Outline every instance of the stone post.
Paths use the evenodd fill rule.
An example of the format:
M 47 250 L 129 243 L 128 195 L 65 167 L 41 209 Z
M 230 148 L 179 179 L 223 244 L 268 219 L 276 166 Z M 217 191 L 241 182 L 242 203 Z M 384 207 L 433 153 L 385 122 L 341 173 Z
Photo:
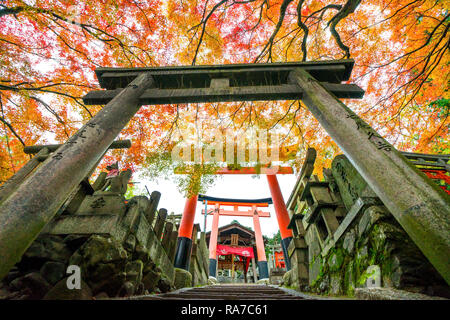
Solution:
M 149 224 L 151 225 L 153 224 L 153 220 L 155 216 L 159 202 L 161 195 L 161 193 L 157 191 L 153 191 L 150 196 L 150 203 L 145 212 L 145 215 Z
M 177 245 L 178 232 L 177 230 L 173 230 L 171 233 L 170 238 L 170 246 L 168 256 L 170 260 L 170 261 L 174 262 L 176 245 Z
M 155 234 L 159 242 L 160 240 L 161 242 L 161 238 L 165 221 L 167 216 L 167 209 L 162 208 L 158 210 L 157 218 L 155 223 L 154 230 Z
M 171 222 L 166 222 L 164 229 L 162 241 L 161 243 L 167 254 L 169 254 L 170 246 L 170 239 L 173 228 L 173 223 Z
M 257 283 L 258 279 L 257 280 L 257 275 L 256 264 L 255 259 L 253 256 L 251 261 L 252 265 L 252 269 L 253 273 L 254 283 Z

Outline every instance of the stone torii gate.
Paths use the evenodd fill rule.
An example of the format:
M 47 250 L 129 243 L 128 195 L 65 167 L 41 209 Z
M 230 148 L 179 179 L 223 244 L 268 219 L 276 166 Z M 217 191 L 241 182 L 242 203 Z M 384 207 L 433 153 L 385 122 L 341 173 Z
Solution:
M 349 79 L 354 60 L 329 61 L 200 66 L 144 68 L 100 68 L 96 70 L 97 77 L 104 90 L 91 92 L 84 97 L 85 104 L 107 104 L 104 108 L 41 165 L 19 189 L 2 203 L 0 210 L 0 280 L 8 272 L 55 214 L 67 197 L 84 178 L 95 163 L 100 160 L 104 153 L 116 137 L 142 105 L 149 104 L 204 102 L 301 99 L 315 117 L 346 155 L 416 244 L 448 283 L 450 283 L 450 238 L 449 232 L 450 198 L 372 128 L 341 102 L 338 98 L 362 98 L 363 90 L 356 85 L 340 83 Z M 197 199 L 191 199 L 188 205 L 193 205 Z

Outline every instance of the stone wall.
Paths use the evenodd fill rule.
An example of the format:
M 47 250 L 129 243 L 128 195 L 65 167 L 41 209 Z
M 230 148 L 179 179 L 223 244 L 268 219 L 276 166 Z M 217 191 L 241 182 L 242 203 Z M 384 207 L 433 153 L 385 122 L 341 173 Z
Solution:
M 289 246 L 289 252 L 292 268 L 285 276 L 283 285 L 321 294 L 342 295 L 354 295 L 355 288 L 374 287 L 378 286 L 405 290 L 423 294 L 450 297 L 450 288 L 413 242 L 345 156 L 341 155 L 333 159 L 332 168 L 324 170 L 325 181 L 318 181 L 317 177 L 308 178 L 297 197 L 297 211 L 293 212 L 291 224 L 295 229 L 296 236 Z
M 439 275 L 384 206 L 370 206 L 361 213 L 359 218 L 355 219 L 334 246 L 324 255 L 320 252 L 316 255 L 312 254 L 314 260 L 310 262 L 310 273 L 311 277 L 309 282 L 311 290 L 318 293 L 329 293 L 335 295 L 353 295 L 355 288 L 371 286 L 367 282 L 369 278 L 374 278 L 378 276 L 371 273 L 369 267 L 374 265 L 379 266 L 381 272 L 380 277 L 382 287 L 390 287 L 433 295 L 448 295 L 448 287 Z
M 84 188 L 76 190 L 57 215 L 46 227 L 25 253 L 22 258 L 2 281 L 0 285 L 0 299 L 83 299 L 117 297 L 146 294 L 154 292 L 165 292 L 174 289 L 175 272 L 173 266 L 177 234 L 176 225 L 167 219 L 167 212 L 164 208 L 157 210 L 159 196 L 150 198 L 139 196 L 126 200 L 124 196 L 126 189 L 121 192 L 107 191 L 95 184 L 87 188 L 84 180 Z M 82 281 L 81 290 L 68 290 L 67 283 L 69 266 L 76 266 L 80 268 Z

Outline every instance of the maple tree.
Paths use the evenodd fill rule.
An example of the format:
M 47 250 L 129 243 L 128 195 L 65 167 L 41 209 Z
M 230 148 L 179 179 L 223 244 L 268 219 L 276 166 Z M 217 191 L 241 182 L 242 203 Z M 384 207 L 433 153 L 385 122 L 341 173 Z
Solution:
M 450 16 L 447 2 L 438 0 L 347 0 L 341 1 L 305 0 L 186 0 L 106 0 L 93 2 L 65 0 L 5 0 L 0 2 L 0 127 L 2 131 L 0 149 L 0 180 L 5 181 L 30 158 L 22 152 L 23 146 L 53 142 L 62 143 L 99 110 L 102 106 L 85 106 L 80 99 L 85 93 L 99 87 L 93 71 L 98 67 L 126 67 L 303 61 L 354 58 L 355 64 L 349 83 L 356 83 L 367 91 L 362 101 L 348 100 L 344 102 L 397 148 L 404 151 L 439 153 L 449 153 L 449 78 Z M 323 167 L 328 167 L 339 149 L 300 101 L 216 103 L 143 106 L 119 136 L 133 141 L 132 149 L 110 151 L 102 163 L 118 160 L 135 169 L 147 169 L 156 163 L 155 152 L 167 156 L 179 129 L 194 128 L 206 143 L 213 138 L 206 128 L 219 128 L 245 132 L 257 128 L 283 131 L 283 146 L 299 146 L 292 165 L 299 167 L 308 146 L 317 148 L 316 172 L 320 174 Z M 160 160 L 160 170 L 168 165 Z

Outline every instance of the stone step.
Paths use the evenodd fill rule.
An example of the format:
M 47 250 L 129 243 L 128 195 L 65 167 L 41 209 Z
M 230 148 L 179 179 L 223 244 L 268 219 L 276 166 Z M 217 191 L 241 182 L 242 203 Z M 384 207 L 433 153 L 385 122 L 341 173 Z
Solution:
M 133 299 L 148 300 L 230 300 L 304 300 L 305 298 L 300 295 L 286 291 L 276 287 L 264 285 L 238 285 L 229 284 L 225 285 L 216 285 L 184 289 L 163 294 L 151 295 L 136 297 Z
M 198 292 L 196 291 L 205 292 L 255 292 L 255 291 L 267 293 L 276 293 L 281 291 L 278 289 L 272 289 L 268 290 L 262 289 L 250 289 L 252 290 L 246 289 L 235 289 L 231 290 L 223 289 L 204 289 L 197 288 L 189 290 L 192 292 Z

